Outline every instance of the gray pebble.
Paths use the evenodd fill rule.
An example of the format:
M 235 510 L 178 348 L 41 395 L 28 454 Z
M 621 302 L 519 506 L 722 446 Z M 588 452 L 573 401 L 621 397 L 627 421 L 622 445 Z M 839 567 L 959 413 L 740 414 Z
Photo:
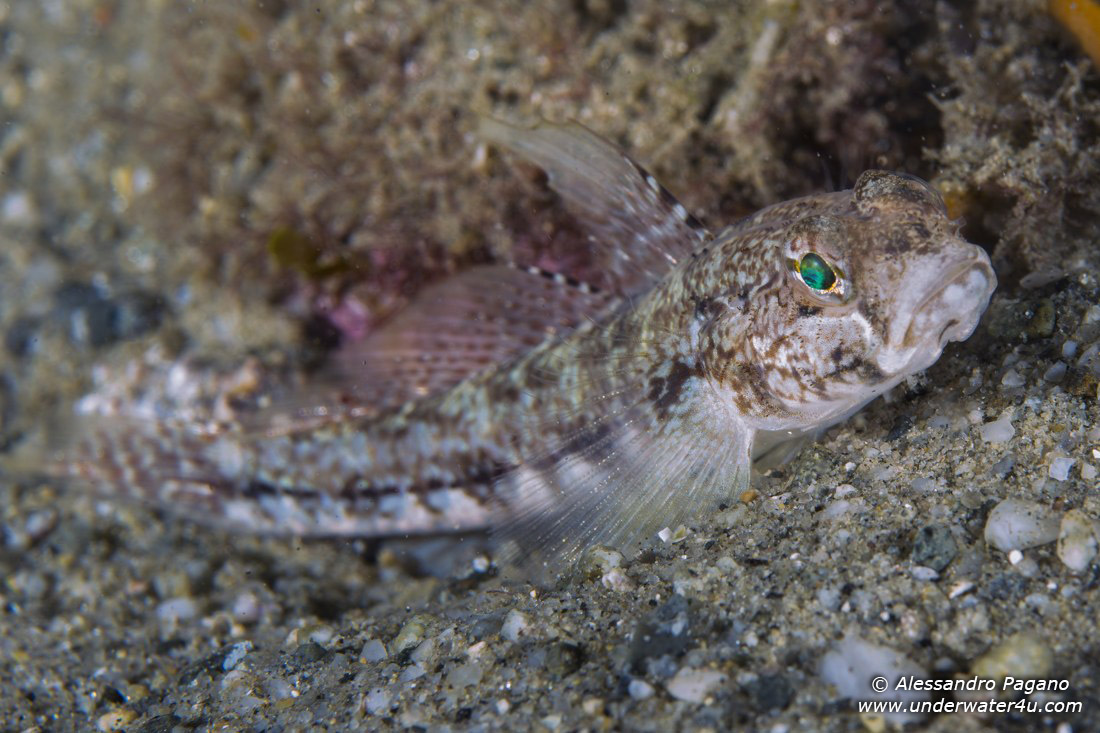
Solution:
M 917 565 L 929 567 L 938 573 L 943 571 L 954 559 L 957 554 L 957 545 L 951 531 L 946 527 L 935 525 L 928 525 L 917 531 L 911 556 L 911 560 Z
M 372 638 L 365 643 L 359 655 L 365 662 L 372 663 L 383 661 L 387 658 L 387 653 L 384 645 L 378 640 Z

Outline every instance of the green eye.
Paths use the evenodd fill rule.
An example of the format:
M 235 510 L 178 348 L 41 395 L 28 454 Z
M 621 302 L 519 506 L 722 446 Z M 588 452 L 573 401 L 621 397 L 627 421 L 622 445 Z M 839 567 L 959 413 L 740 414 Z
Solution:
M 815 253 L 807 253 L 800 261 L 798 265 L 798 272 L 805 284 L 814 290 L 823 291 L 830 291 L 837 282 L 837 276 L 835 272 L 825 260 Z

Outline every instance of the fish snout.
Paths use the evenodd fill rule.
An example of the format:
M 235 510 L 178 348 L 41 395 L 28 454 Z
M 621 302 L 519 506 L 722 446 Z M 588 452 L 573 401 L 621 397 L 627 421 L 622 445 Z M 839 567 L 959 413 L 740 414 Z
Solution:
M 948 341 L 964 341 L 973 333 L 997 283 L 988 255 L 979 246 L 967 244 L 955 256 L 938 258 L 934 261 L 918 261 L 906 269 L 903 280 L 907 282 L 895 293 L 896 303 L 886 334 L 885 342 L 877 357 L 878 367 L 888 374 L 912 373 L 925 368 L 937 359 Z

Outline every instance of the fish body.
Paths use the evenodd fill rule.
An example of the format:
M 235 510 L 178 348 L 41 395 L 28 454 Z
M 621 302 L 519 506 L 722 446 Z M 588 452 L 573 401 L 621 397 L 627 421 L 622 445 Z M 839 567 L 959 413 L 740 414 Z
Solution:
M 590 228 L 592 242 L 606 269 L 600 290 L 558 274 L 499 266 L 474 269 L 432 289 L 355 353 L 363 407 L 271 430 L 202 432 L 171 420 L 87 431 L 65 464 L 68 473 L 124 494 L 244 529 L 287 534 L 385 536 L 492 529 L 504 539 L 565 564 L 594 542 L 629 548 L 736 495 L 748 485 L 753 461 L 790 439 L 812 435 L 847 417 L 906 377 L 933 364 L 947 342 L 970 336 L 997 283 L 985 251 L 961 239 L 938 194 L 919 178 L 880 171 L 865 172 L 851 190 L 801 198 L 772 206 L 715 233 L 707 230 L 641 167 L 583 127 L 547 125 L 524 131 L 486 119 L 483 136 L 546 169 L 551 186 Z

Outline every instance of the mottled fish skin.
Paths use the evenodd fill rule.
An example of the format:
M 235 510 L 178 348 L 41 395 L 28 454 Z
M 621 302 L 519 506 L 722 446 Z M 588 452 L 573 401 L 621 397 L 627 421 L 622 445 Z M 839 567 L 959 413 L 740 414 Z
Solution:
M 486 119 L 484 137 L 541 165 L 566 204 L 587 222 L 609 266 L 603 291 L 557 276 L 498 267 L 490 274 L 510 281 L 517 310 L 537 295 L 553 315 L 523 333 L 502 324 L 502 337 L 485 336 L 492 364 L 469 356 L 476 349 L 456 335 L 451 375 L 425 372 L 426 396 L 375 410 L 365 409 L 281 431 L 200 433 L 193 426 L 166 422 L 117 425 L 85 434 L 66 464 L 68 474 L 214 522 L 256 531 L 308 535 L 385 536 L 492 529 L 503 542 L 563 565 L 594 542 L 630 548 L 734 496 L 747 486 L 753 459 L 780 442 L 823 430 L 937 359 L 948 341 L 964 340 L 973 332 L 997 282 L 985 251 L 961 239 L 937 192 L 916 177 L 880 171 L 864 172 L 852 190 L 801 198 L 770 207 L 711 234 L 645 172 L 616 149 L 579 125 L 547 125 L 524 131 Z M 831 288 L 813 289 L 802 272 L 814 253 L 836 278 Z M 403 348 L 423 343 L 412 334 Z

